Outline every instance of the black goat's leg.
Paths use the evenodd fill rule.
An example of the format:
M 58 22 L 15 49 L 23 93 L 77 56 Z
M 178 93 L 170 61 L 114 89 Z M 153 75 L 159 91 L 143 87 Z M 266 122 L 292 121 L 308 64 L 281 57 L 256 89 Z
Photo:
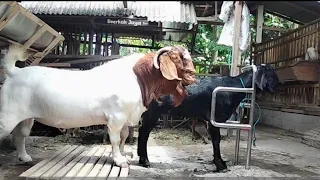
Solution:
M 211 137 L 213 148 L 213 158 L 214 156 L 213 162 L 216 166 L 216 172 L 226 172 L 227 168 L 226 162 L 222 159 L 220 151 L 220 143 L 221 139 L 220 128 L 215 127 L 210 123 L 208 123 L 208 131 Z
M 139 157 L 139 164 L 144 167 L 150 167 L 150 163 L 148 159 L 147 148 L 147 142 L 150 134 L 153 128 L 155 127 L 158 120 L 158 116 L 157 118 L 150 118 L 148 114 L 147 114 L 143 116 L 142 125 L 139 129 L 137 153 Z

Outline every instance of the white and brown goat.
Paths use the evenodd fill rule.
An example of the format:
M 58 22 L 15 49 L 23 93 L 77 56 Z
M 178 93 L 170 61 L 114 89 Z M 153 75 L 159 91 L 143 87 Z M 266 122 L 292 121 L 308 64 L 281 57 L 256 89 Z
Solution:
M 108 126 L 108 132 L 112 147 L 112 157 L 117 166 L 127 167 L 128 162 L 123 153 L 124 144 L 128 134 L 128 126 L 137 125 L 143 112 L 147 110 L 150 102 L 163 96 L 171 94 L 175 99 L 174 103 L 177 107 L 187 94 L 184 87 L 195 82 L 195 69 L 189 52 L 181 46 L 165 47 L 155 52 L 145 54 L 139 53 L 120 58 L 89 70 L 81 71 L 74 71 L 51 68 L 47 67 L 33 66 L 22 68 L 14 67 L 17 60 L 23 61 L 27 59 L 27 53 L 19 47 L 11 46 L 4 58 L 3 62 L 6 78 L 1 89 L 0 128 L 0 139 L 9 134 L 13 130 L 13 139 L 18 152 L 18 158 L 25 162 L 32 161 L 25 148 L 25 137 L 29 135 L 34 119 L 46 125 L 58 128 L 73 128 L 104 124 Z

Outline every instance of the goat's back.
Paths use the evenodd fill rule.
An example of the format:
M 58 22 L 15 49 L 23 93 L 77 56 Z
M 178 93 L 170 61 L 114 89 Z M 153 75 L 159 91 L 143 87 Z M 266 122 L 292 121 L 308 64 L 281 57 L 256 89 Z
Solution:
M 172 97 L 166 96 L 168 97 L 162 98 L 163 102 L 161 106 L 154 106 L 150 107 L 148 111 L 155 112 L 157 107 L 162 113 L 168 113 L 175 116 L 182 116 L 196 118 L 200 118 L 208 120 L 210 117 L 211 110 L 212 92 L 215 88 L 219 86 L 230 87 L 242 87 L 241 83 L 238 78 L 232 77 L 205 77 L 203 78 L 197 78 L 197 83 L 191 85 L 186 87 L 186 89 L 189 95 L 185 98 L 181 105 L 177 107 L 172 107 Z M 216 118 L 222 121 L 227 120 L 231 115 L 235 106 L 237 106 L 244 97 L 245 94 L 243 92 L 239 97 L 239 93 L 227 92 L 219 92 L 217 95 L 216 114 Z

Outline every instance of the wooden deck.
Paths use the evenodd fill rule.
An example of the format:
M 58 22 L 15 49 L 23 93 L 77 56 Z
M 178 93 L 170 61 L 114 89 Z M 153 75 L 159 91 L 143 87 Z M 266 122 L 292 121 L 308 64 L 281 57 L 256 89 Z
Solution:
M 111 145 L 105 145 L 89 147 L 74 145 L 68 145 L 58 151 L 49 158 L 43 160 L 24 172 L 19 176 L 19 179 L 71 179 L 75 178 L 86 179 L 90 178 L 91 179 L 95 177 L 99 179 L 108 179 L 108 177 L 127 177 L 129 172 L 129 168 L 122 168 L 113 165 L 112 157 L 111 152 Z M 130 159 L 131 155 L 126 158 Z

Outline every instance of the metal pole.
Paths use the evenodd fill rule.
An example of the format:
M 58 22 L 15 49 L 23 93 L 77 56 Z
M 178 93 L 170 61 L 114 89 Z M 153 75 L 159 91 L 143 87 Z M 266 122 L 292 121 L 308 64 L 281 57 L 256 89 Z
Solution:
M 234 165 L 237 165 L 239 160 L 239 151 L 240 141 L 240 137 L 241 129 L 236 129 L 236 137 L 235 152 L 235 160 Z M 240 124 L 241 120 L 241 118 L 243 115 L 242 110 L 241 112 L 242 107 L 241 110 L 239 107 L 239 114 L 237 118 L 237 120 Z
M 250 112 L 249 123 L 251 127 L 248 132 L 247 150 L 247 155 L 245 169 L 250 169 L 251 153 L 252 148 L 252 144 L 253 128 L 252 130 L 253 124 L 254 113 L 255 103 L 255 97 L 256 93 L 255 89 L 255 85 L 256 71 L 257 71 L 256 66 L 254 70 L 253 68 L 253 77 L 252 86 L 254 91 L 253 92 L 251 95 L 251 107 Z
M 235 152 L 235 163 L 238 163 L 239 154 L 240 136 L 241 129 L 249 129 L 248 133 L 247 152 L 247 159 L 245 167 L 245 169 L 249 169 L 250 167 L 251 154 L 252 142 L 252 137 L 253 117 L 254 113 L 255 97 L 255 78 L 257 70 L 257 67 L 254 65 L 250 65 L 252 66 L 247 66 L 242 68 L 243 71 L 247 70 L 252 69 L 253 73 L 252 86 L 252 88 L 243 88 L 225 87 L 221 87 L 221 86 L 214 89 L 212 93 L 211 115 L 210 121 L 213 126 L 223 128 L 230 128 L 237 129 L 236 145 Z M 247 108 L 251 108 L 250 111 L 249 124 L 241 124 L 240 121 L 228 121 L 225 123 L 219 123 L 215 121 L 215 114 L 216 102 L 217 94 L 219 91 L 230 92 L 241 92 L 253 94 L 251 96 L 251 100 L 250 107 L 246 106 Z

